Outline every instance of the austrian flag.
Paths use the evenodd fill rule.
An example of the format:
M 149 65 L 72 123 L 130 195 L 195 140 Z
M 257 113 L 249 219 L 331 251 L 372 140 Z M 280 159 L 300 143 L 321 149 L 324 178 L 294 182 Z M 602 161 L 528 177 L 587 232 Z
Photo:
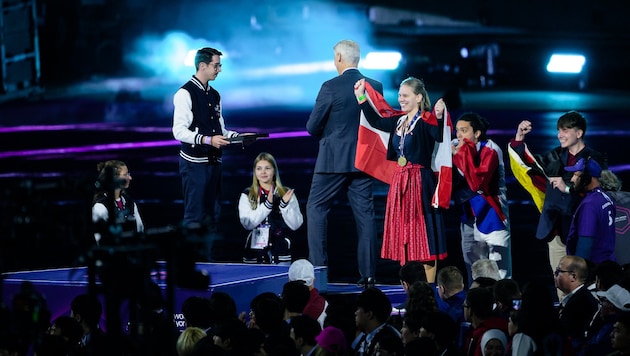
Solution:
M 390 185 L 394 173 L 397 168 L 397 164 L 386 159 L 388 145 L 390 133 L 379 130 L 371 126 L 365 117 L 363 112 L 361 112 L 355 163 L 356 168 Z M 442 142 L 436 142 L 432 157 L 432 169 L 437 177 L 437 186 L 431 203 L 434 208 L 441 207 L 445 209 L 449 207 L 452 184 L 452 159 L 450 139 L 452 130 L 452 126 L 448 112 L 445 107 L 445 122 Z M 382 118 L 390 118 L 394 120 L 407 113 L 392 108 L 378 91 L 374 90 L 370 84 L 365 82 L 366 96 L 369 103 Z M 427 123 L 437 125 L 436 121 Z

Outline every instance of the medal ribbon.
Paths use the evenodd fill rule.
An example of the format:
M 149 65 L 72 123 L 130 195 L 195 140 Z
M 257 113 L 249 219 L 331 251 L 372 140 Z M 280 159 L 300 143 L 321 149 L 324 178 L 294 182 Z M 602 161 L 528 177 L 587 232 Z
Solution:
M 399 149 L 400 153 L 399 157 L 404 157 L 404 149 L 405 139 L 408 133 L 415 122 L 420 116 L 422 110 L 418 110 L 418 111 L 414 116 L 407 127 L 406 128 L 402 127 L 401 133 L 401 137 L 399 145 Z M 403 120 L 403 125 L 401 126 L 404 126 L 404 122 Z

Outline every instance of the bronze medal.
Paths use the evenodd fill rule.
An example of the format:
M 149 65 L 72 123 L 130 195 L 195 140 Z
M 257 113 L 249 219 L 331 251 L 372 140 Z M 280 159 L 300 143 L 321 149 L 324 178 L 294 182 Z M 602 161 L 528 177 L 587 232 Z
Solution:
M 407 162 L 407 160 L 404 156 L 400 156 L 397 161 L 398 165 L 403 167 L 406 166 Z

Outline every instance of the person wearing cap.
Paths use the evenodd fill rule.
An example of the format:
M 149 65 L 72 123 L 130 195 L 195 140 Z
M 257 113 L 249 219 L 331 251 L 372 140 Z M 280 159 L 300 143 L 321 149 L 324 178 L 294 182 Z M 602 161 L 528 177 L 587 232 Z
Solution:
M 195 56 L 195 64 L 196 72 L 189 81 L 182 86 L 175 94 L 173 100 L 174 108 L 172 132 L 175 139 L 181 142 L 181 147 L 179 157 L 179 170 L 182 180 L 182 185 L 184 204 L 184 216 L 183 223 L 184 227 L 192 229 L 201 229 L 209 220 L 211 229 L 216 227 L 220 214 L 218 202 L 221 189 L 222 169 L 222 148 L 231 143 L 226 139 L 238 136 L 238 132 L 226 130 L 222 111 L 221 98 L 218 91 L 209 85 L 209 81 L 214 81 L 221 71 L 221 60 L 222 52 L 214 48 L 206 47 L 198 50 Z M 211 261 L 211 241 L 206 241 L 207 258 Z
M 577 208 L 572 219 L 566 243 L 567 249 L 567 254 L 580 256 L 596 264 L 608 260 L 615 261 L 615 223 L 616 207 L 612 200 L 600 186 L 599 179 L 602 169 L 598 162 L 590 157 L 578 160 L 575 165 L 565 167 L 566 171 L 573 172 L 571 182 L 578 193 L 584 193 L 584 197 Z
M 315 278 L 314 267 L 307 259 L 300 259 L 295 261 L 290 265 L 288 273 L 289 281 L 302 281 L 309 289 L 310 294 L 309 299 L 302 313 L 302 314 L 310 317 L 318 321 L 321 327 L 323 327 L 326 316 L 326 310 L 328 303 L 324 297 L 320 295 L 318 289 L 314 287 Z
M 566 240 L 573 214 L 582 197 L 573 188 L 570 180 L 572 176 L 571 172 L 564 171 L 564 167 L 573 165 L 581 158 L 591 157 L 600 163 L 601 167 L 607 170 L 607 161 L 605 155 L 586 145 L 585 136 L 587 129 L 587 123 L 585 118 L 580 112 L 570 111 L 560 116 L 556 124 L 559 146 L 552 149 L 542 154 L 533 154 L 525 142 L 525 138 L 533 129 L 533 123 L 527 119 L 519 123 L 515 137 L 510 141 L 508 149 L 511 170 L 517 180 L 531 195 L 537 208 L 541 212 L 535 237 L 548 242 L 550 266 L 552 272 L 557 265 L 559 261 L 566 253 Z
M 322 330 L 320 334 L 315 337 L 315 339 L 317 342 L 317 346 L 318 350 L 313 354 L 318 355 L 347 355 L 347 341 L 344 334 L 342 330 L 333 326 L 327 326 Z
M 630 291 L 616 283 L 606 290 L 595 292 L 600 302 L 600 307 L 599 311 L 596 315 L 592 324 L 593 327 L 587 331 L 587 339 L 585 344 L 579 354 L 582 355 L 608 354 L 613 352 L 611 341 L 611 335 L 615 323 L 619 318 L 622 313 L 630 312 Z

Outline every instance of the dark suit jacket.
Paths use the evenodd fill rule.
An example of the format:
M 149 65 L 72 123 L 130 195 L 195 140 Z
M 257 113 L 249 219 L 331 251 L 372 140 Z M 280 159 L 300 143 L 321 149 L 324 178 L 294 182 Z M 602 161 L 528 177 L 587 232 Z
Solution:
M 313 136 L 319 137 L 319 150 L 314 173 L 339 173 L 358 172 L 354 165 L 360 116 L 360 108 L 354 94 L 354 84 L 360 79 L 365 77 L 356 69 L 348 69 L 340 75 L 323 83 L 316 100 L 315 105 L 306 124 L 308 132 Z M 383 93 L 383 87 L 381 83 L 369 78 L 365 78 L 376 91 Z
M 566 335 L 570 337 L 572 341 L 584 340 L 584 334 L 589 324 L 598 308 L 598 302 L 585 285 L 576 292 L 570 298 L 560 312 L 560 323 Z

